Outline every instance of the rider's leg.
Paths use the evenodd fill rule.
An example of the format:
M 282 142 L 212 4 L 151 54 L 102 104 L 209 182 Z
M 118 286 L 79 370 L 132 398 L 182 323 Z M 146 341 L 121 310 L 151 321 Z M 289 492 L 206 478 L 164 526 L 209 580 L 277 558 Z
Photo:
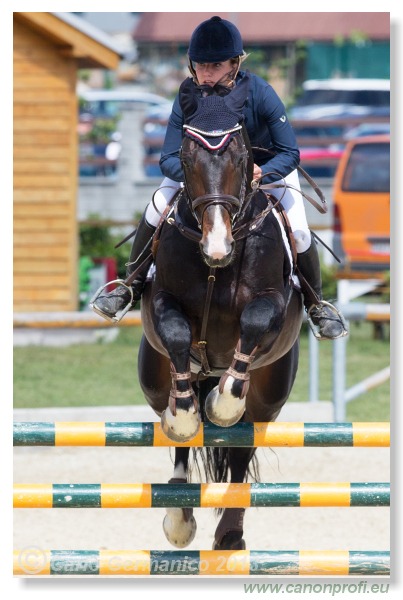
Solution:
M 297 189 L 287 188 L 283 196 L 284 188 L 270 191 L 278 198 L 282 197 L 281 202 L 287 214 L 295 239 L 297 251 L 297 265 L 302 275 L 316 294 L 320 302 L 314 303 L 309 294 L 304 294 L 304 305 L 314 324 L 318 327 L 321 337 L 332 339 L 338 338 L 345 333 L 345 327 L 337 312 L 321 302 L 323 298 L 322 293 L 322 286 L 319 256 L 316 244 L 311 235 L 307 221 L 302 195 L 299 193 L 300 187 L 298 173 L 297 169 L 285 178 L 286 183 Z
M 151 257 L 137 275 L 135 280 L 131 284 L 133 295 L 133 300 L 131 300 L 131 295 L 128 288 L 121 285 L 110 292 L 101 294 L 92 304 L 93 310 L 108 320 L 113 318 L 131 302 L 132 308 L 141 297 L 144 288 L 147 275 L 151 262 Z M 152 202 L 150 203 L 143 214 L 134 238 L 129 260 L 127 264 L 126 278 L 133 272 L 149 253 L 149 249 L 147 248 L 155 231 L 160 219 L 160 215 L 155 209 Z M 181 184 L 165 178 L 154 196 L 154 202 L 161 214 Z

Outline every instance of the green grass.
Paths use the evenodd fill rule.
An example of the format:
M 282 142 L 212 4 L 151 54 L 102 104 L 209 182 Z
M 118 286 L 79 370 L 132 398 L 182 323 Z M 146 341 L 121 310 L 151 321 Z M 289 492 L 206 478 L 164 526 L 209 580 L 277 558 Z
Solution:
M 140 328 L 121 328 L 117 338 L 114 342 L 79 345 L 59 348 L 38 346 L 14 347 L 14 408 L 92 406 L 144 404 L 145 400 L 140 389 L 137 374 L 137 354 L 142 332 Z M 372 327 L 369 323 L 352 323 L 347 348 L 347 387 L 389 365 L 389 340 L 373 340 Z M 374 421 L 390 420 L 390 400 L 389 381 L 350 402 L 347 408 L 347 420 Z M 321 400 L 332 400 L 332 342 L 320 342 L 320 367 L 319 396 Z M 304 330 L 301 337 L 300 365 L 290 401 L 307 401 L 309 381 L 308 366 L 308 339 Z

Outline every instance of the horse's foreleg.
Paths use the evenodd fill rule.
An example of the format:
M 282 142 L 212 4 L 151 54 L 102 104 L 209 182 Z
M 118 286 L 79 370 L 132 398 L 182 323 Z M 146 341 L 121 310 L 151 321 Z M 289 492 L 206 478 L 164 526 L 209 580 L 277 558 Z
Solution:
M 197 527 L 192 508 L 185 508 L 176 507 L 168 508 L 163 523 L 163 529 L 168 541 L 176 547 L 181 548 L 188 546 L 195 537 Z M 178 448 L 175 448 L 175 464 L 173 477 L 169 481 L 170 484 L 187 484 L 187 473 L 189 452 L 189 448 Z
M 215 532 L 213 549 L 218 550 L 240 550 L 245 549 L 245 542 L 243 538 L 243 523 L 245 512 L 245 508 L 225 508 Z M 248 466 L 255 452 L 256 448 L 229 448 L 229 464 L 231 472 L 231 483 L 243 483 L 248 470 Z
M 169 294 L 162 292 L 154 297 L 154 322 L 155 328 L 171 360 L 171 375 L 172 383 L 168 406 L 161 416 L 161 423 L 164 433 L 172 440 L 178 442 L 184 442 L 193 438 L 198 432 L 200 425 L 200 416 L 198 408 L 198 402 L 191 384 L 190 359 L 190 351 L 192 338 L 190 325 L 182 312 L 179 304 L 175 298 Z
M 283 296 L 278 291 L 273 291 L 264 296 L 260 296 L 246 305 L 241 316 L 240 325 L 241 335 L 236 348 L 231 366 L 227 370 L 221 378 L 218 386 L 211 391 L 206 401 L 206 414 L 209 420 L 218 426 L 228 427 L 239 421 L 245 410 L 246 397 L 249 387 L 250 369 L 260 342 L 264 335 L 269 346 L 275 341 L 283 326 L 285 315 L 285 304 Z

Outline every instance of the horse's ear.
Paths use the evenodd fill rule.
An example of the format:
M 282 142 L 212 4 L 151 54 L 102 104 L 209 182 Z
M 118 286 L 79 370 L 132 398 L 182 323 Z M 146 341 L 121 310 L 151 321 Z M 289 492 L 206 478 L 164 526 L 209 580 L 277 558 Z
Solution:
M 234 87 L 228 95 L 224 97 L 224 101 L 228 108 L 235 113 L 240 113 L 245 103 L 247 98 L 249 81 L 249 77 L 246 73 L 239 84 Z
M 179 89 L 179 103 L 183 113 L 186 122 L 196 111 L 198 107 L 198 97 L 196 91 L 196 86 L 192 79 L 189 77 L 184 80 Z

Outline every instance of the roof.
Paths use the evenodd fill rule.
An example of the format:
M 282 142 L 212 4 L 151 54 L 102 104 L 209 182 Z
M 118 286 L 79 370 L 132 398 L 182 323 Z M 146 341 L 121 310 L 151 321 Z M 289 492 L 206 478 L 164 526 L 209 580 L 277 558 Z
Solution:
M 79 13 L 80 20 L 81 19 L 106 33 L 110 35 L 125 33 L 131 34 L 134 27 L 137 23 L 139 19 L 139 15 L 137 13 L 125 12 L 85 12 Z
M 107 34 L 105 32 L 89 22 L 69 12 L 53 12 L 51 14 L 85 34 L 86 36 L 90 37 L 100 43 L 107 48 L 119 54 L 119 48 L 115 41 Z
M 288 13 L 275 12 L 231 13 L 219 12 L 219 16 L 231 21 L 240 29 L 245 44 L 260 43 L 283 43 L 305 39 L 316 41 L 334 41 L 336 36 L 348 37 L 355 32 L 363 33 L 373 40 L 390 40 L 390 13 L 376 12 L 314 12 Z M 192 32 L 198 24 L 216 14 L 212 12 L 207 13 L 185 12 L 180 13 L 170 12 L 156 13 L 143 13 L 133 32 L 133 37 L 136 42 L 149 43 L 161 42 L 170 43 L 182 43 L 187 44 Z
M 308 80 L 303 83 L 303 88 L 307 90 L 325 89 L 336 90 L 390 90 L 390 80 L 384 79 L 368 79 L 362 78 L 358 79 L 354 78 L 342 78 L 338 79 L 317 80 Z
M 99 68 L 116 69 L 122 56 L 116 43 L 105 33 L 72 13 L 60 12 L 15 12 L 14 17 L 29 24 L 31 28 L 36 30 L 49 39 L 67 55 L 76 60 L 80 68 Z

